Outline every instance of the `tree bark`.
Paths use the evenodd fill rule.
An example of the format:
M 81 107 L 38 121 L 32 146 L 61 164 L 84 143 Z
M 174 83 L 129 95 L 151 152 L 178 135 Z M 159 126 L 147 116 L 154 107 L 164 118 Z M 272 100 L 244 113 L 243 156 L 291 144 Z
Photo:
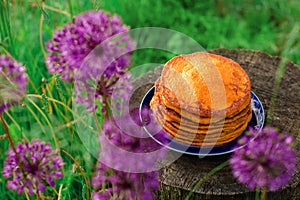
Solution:
M 257 94 L 261 101 L 265 110 L 265 119 L 269 121 L 271 125 L 276 127 L 281 131 L 286 131 L 294 136 L 294 138 L 299 138 L 300 130 L 300 67 L 290 62 L 285 65 L 285 72 L 279 86 L 278 94 L 272 114 L 270 108 L 276 74 L 281 58 L 276 56 L 271 56 L 258 51 L 242 50 L 217 49 L 209 51 L 215 54 L 223 55 L 236 61 L 243 67 L 250 77 L 252 90 Z M 173 163 L 161 169 L 160 183 L 161 187 L 157 194 L 156 199 L 177 200 L 185 198 L 199 180 L 214 168 L 230 158 L 230 153 L 226 155 L 201 158 L 195 156 L 183 155 Z M 232 175 L 231 168 L 227 166 L 215 174 L 210 177 L 196 189 L 190 199 L 223 200 L 230 199 L 255 199 L 255 191 L 250 191 L 244 186 L 238 183 Z M 298 154 L 298 170 L 294 175 L 289 185 L 275 192 L 267 192 L 267 199 L 276 199 L 280 200 L 287 199 L 300 199 L 300 154 Z M 161 74 L 162 66 L 161 66 L 139 78 L 135 81 L 134 85 L 139 86 L 135 91 L 130 102 L 134 106 L 138 106 L 144 95 Z M 299 153 L 300 146 L 298 142 L 296 147 Z

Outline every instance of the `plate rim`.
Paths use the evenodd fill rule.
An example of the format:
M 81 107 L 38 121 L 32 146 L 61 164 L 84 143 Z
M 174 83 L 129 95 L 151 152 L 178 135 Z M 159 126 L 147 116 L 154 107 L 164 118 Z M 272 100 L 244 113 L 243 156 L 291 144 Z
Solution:
M 197 146 L 189 145 L 179 142 L 168 137 L 166 137 L 170 142 L 169 144 L 173 142 L 187 147 L 185 151 L 171 147 L 162 143 L 162 142 L 155 138 L 153 134 L 150 133 L 147 129 L 145 125 L 142 126 L 144 130 L 154 141 L 168 149 L 181 153 L 189 155 L 204 156 L 214 156 L 228 154 L 233 152 L 247 145 L 248 144 L 245 144 L 236 148 L 233 148 L 229 150 L 221 152 L 210 153 L 213 148 L 218 147 L 216 146 L 209 146 L 210 150 L 209 152 L 201 153 L 201 146 Z M 260 126 L 256 133 L 251 140 L 253 140 L 257 136 L 264 126 L 265 120 L 265 112 L 263 106 L 263 105 L 258 97 L 255 93 L 255 92 L 251 90 L 251 106 L 253 110 L 252 99 L 252 95 L 256 98 L 260 106 L 260 110 L 262 118 L 261 127 Z M 143 120 L 141 115 L 144 104 L 143 103 L 150 92 L 155 89 L 155 86 L 152 86 L 145 94 L 142 99 L 140 103 L 139 110 L 139 117 L 141 121 Z M 197 153 L 186 151 L 190 148 L 199 148 L 199 153 Z M 257 117 L 258 117 L 255 113 L 256 121 L 258 121 Z M 247 127 L 243 132 L 249 127 L 247 125 Z M 219 148 L 223 148 L 220 145 Z M 236 145 L 237 144 L 233 144 L 232 146 Z M 237 139 L 233 140 L 234 141 Z M 227 144 L 229 143 L 224 143 Z

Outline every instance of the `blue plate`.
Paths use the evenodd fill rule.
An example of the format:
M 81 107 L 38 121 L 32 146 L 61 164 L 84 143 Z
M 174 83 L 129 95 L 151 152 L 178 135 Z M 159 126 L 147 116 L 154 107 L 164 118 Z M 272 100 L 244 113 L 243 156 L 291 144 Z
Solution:
M 181 143 L 169 137 L 167 133 L 163 130 L 154 131 L 150 128 L 149 124 L 143 126 L 144 130 L 148 133 L 150 137 L 160 144 L 171 150 L 182 153 L 186 154 L 202 156 L 210 156 L 226 154 L 234 151 L 238 149 L 244 147 L 242 146 L 237 147 L 237 141 L 244 135 L 247 130 L 251 127 L 255 129 L 257 133 L 263 128 L 264 122 L 264 110 L 262 105 L 259 99 L 253 91 L 251 91 L 252 118 L 247 127 L 245 131 L 238 137 L 234 140 L 228 143 L 220 145 L 212 146 L 204 146 L 206 147 L 198 146 L 194 146 Z M 140 105 L 140 112 L 139 112 L 141 121 L 142 120 L 147 118 L 150 119 L 150 112 L 142 112 L 143 108 L 148 108 L 151 100 L 154 94 L 155 89 L 154 85 L 145 95 Z M 153 120 L 149 123 L 155 123 L 155 120 Z M 254 139 L 257 134 L 253 136 Z

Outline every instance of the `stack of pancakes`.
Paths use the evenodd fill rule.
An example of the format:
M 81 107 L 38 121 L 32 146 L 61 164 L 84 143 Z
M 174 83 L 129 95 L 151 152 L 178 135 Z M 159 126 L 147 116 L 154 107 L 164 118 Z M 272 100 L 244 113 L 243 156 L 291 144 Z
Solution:
M 225 144 L 237 138 L 246 128 L 252 116 L 251 105 L 251 87 L 249 77 L 239 64 L 230 59 L 217 55 L 201 52 L 191 54 L 176 56 L 165 64 L 161 77 L 156 81 L 154 95 L 150 103 L 151 108 L 157 121 L 171 138 L 179 142 L 190 145 L 199 146 L 209 146 Z

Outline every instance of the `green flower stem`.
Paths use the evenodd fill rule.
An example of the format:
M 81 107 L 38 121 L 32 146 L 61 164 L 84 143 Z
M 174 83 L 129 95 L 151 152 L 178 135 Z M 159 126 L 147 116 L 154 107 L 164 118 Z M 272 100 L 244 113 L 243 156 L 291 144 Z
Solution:
M 8 39 L 7 45 L 5 48 L 7 51 L 12 53 L 13 54 L 14 54 L 14 50 L 13 45 L 14 42 L 11 30 L 11 22 L 10 5 L 11 1 L 5 1 L 1 0 L 0 3 L 0 41 L 2 40 L 3 41 L 6 39 Z
M 18 161 L 21 161 L 21 158 L 20 160 L 19 155 L 16 150 L 14 142 L 11 136 L 6 122 L 3 117 L 3 113 L 1 113 L 0 116 L 1 121 L 5 134 L 6 134 L 9 141 L 10 145 L 12 148 L 15 154 Z M 26 174 L 21 163 L 19 162 L 18 164 L 24 176 L 26 176 Z
M 256 188 L 255 196 L 255 200 L 260 200 L 260 188 Z
M 262 191 L 261 196 L 261 200 L 266 200 L 267 198 L 267 192 L 266 188 L 263 188 Z
M 74 16 L 74 10 L 71 0 L 68 0 L 69 7 L 70 13 L 70 17 L 73 18 Z
M 101 130 L 101 126 L 100 126 L 98 117 L 95 111 L 94 110 L 93 115 L 97 129 L 97 131 L 100 131 Z
M 6 134 L 9 141 L 10 145 L 15 153 L 17 155 L 18 155 L 16 149 L 15 150 L 15 145 L 13 139 L 12 139 L 10 134 L 9 131 L 8 127 L 5 120 L 4 121 L 3 114 L 0 115 L 2 125 L 5 133 Z
M 45 0 L 42 0 L 41 3 L 41 11 L 42 11 L 40 16 L 39 31 L 39 37 L 40 47 L 42 52 L 44 56 L 45 59 L 47 55 L 47 54 L 44 47 L 43 38 L 43 28 L 44 16 L 44 12 Z
M 5 113 L 7 116 L 13 123 L 21 133 L 23 138 L 25 138 L 26 141 L 28 141 L 28 138 L 27 137 L 22 130 L 22 128 L 21 127 L 8 111 L 5 111 Z
M 40 119 L 36 114 L 31 108 L 28 104 L 24 104 L 29 112 L 33 117 L 39 125 L 42 131 L 42 132 L 46 133 L 47 132 Z
M 54 99 L 52 94 L 53 88 L 55 84 L 55 77 L 53 76 L 50 83 L 45 83 L 45 88 L 44 86 L 45 91 L 43 91 L 43 94 L 46 96 L 47 100 L 47 102 L 49 97 L 53 99 Z M 60 114 L 64 119 L 65 120 L 67 120 L 67 118 L 62 112 L 60 108 L 59 110 L 56 104 L 53 104 L 54 107 L 57 113 L 58 111 Z M 52 114 L 53 111 L 51 109 L 50 113 Z M 64 110 L 67 111 L 65 107 L 64 106 Z M 59 92 L 59 96 L 61 97 L 61 95 Z M 52 105 L 50 104 L 49 104 L 50 106 Z
M 202 178 L 198 181 L 198 182 L 189 193 L 184 200 L 189 200 L 189 199 L 193 193 L 193 191 L 194 193 L 196 189 L 211 176 L 219 171 L 225 167 L 229 164 L 229 161 L 228 160 L 224 162 L 219 165 L 213 169 Z
M 84 124 L 86 127 L 91 128 L 85 121 L 83 118 L 85 116 L 80 116 L 64 103 L 58 100 L 48 97 L 48 101 L 50 101 L 56 104 L 58 104 L 64 107 L 67 111 L 71 112 L 73 116 L 75 116 L 79 121 L 80 119 L 80 122 Z M 28 94 L 25 96 L 30 97 L 37 98 L 41 100 L 43 99 L 41 95 L 35 94 Z M 98 132 L 96 130 L 92 129 L 91 130 L 93 133 L 98 134 Z
M 90 199 L 91 194 L 90 193 L 89 186 L 89 182 L 83 169 L 73 156 L 66 151 L 62 149 L 61 151 L 69 157 L 74 163 L 79 170 L 85 182 L 86 186 L 86 194 L 87 199 Z
M 45 4 L 44 7 L 44 9 L 51 10 L 51 11 L 65 15 L 68 17 L 71 17 L 71 14 L 66 11 L 62 10 L 56 8 Z
M 53 140 L 57 149 L 59 149 L 59 147 L 57 139 L 54 132 L 53 127 L 47 116 L 45 114 L 39 107 L 39 106 L 34 103 L 30 98 L 27 98 L 30 103 L 36 108 L 43 117 L 50 128 Z M 27 108 L 29 107 L 28 105 Z
M 109 102 L 110 102 L 109 95 L 106 94 L 106 88 L 104 84 L 105 80 L 104 82 L 104 77 L 102 76 L 100 80 L 100 84 L 98 84 L 98 88 L 99 87 L 102 89 L 103 93 L 102 98 L 104 99 L 105 105 L 103 105 L 104 107 L 103 106 L 104 112 L 104 119 L 110 119 L 111 116 L 110 115 Z
M 5 113 L 8 117 L 15 125 L 19 131 L 21 131 L 21 127 L 20 126 L 17 122 L 10 114 L 8 111 L 5 111 Z

